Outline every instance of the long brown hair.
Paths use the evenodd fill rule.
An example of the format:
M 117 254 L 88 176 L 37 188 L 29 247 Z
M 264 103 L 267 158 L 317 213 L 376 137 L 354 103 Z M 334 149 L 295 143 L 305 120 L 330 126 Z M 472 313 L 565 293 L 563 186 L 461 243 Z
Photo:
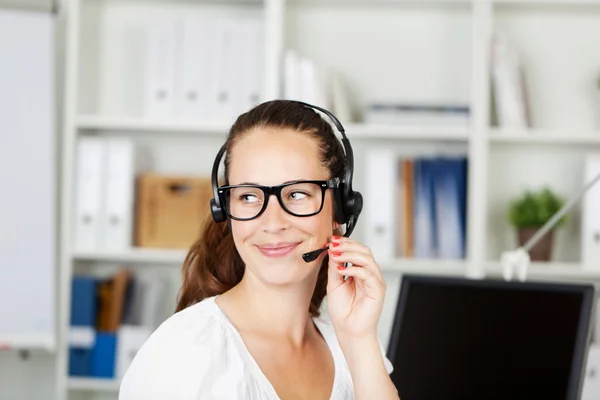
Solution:
M 244 273 L 245 265 L 235 246 L 229 223 L 215 223 L 209 215 L 203 226 L 200 236 L 191 248 L 184 262 L 182 270 L 182 283 L 177 302 L 176 313 L 208 297 L 224 293 L 240 282 Z M 345 171 L 344 152 L 342 145 L 336 137 L 330 124 L 326 121 L 314 110 L 296 102 L 283 100 L 273 100 L 259 105 L 239 116 L 231 128 L 225 143 L 224 178 L 225 184 L 229 184 L 228 173 L 231 160 L 229 156 L 234 145 L 246 133 L 255 128 L 285 128 L 309 135 L 318 141 L 320 150 L 320 161 L 330 172 L 330 176 L 343 179 Z M 322 261 L 309 310 L 312 315 L 318 316 L 322 301 L 326 294 L 328 255 Z M 342 233 L 336 230 L 335 234 L 339 235 Z

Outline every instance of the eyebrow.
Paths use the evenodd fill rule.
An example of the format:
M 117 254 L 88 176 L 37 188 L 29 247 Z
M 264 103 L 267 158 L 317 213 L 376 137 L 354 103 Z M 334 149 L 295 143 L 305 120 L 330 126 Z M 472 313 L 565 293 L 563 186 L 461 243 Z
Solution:
M 254 182 L 243 182 L 236 185 L 247 185 L 264 186 Z M 305 180 L 303 179 L 292 179 L 294 180 L 289 180 L 282 183 L 280 184 L 285 184 L 293 182 L 300 181 Z

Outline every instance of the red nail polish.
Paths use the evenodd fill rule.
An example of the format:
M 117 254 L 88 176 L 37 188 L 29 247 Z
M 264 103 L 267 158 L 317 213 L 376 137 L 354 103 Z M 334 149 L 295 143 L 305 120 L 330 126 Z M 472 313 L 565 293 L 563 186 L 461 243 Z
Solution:
M 332 240 L 340 240 L 340 237 L 338 236 L 332 236 Z
M 337 266 L 337 268 L 338 270 L 342 270 L 346 268 L 342 265 L 341 265 Z
M 342 253 L 340 252 L 332 252 L 332 255 L 335 256 L 341 256 Z
M 340 243 L 336 242 L 331 242 L 331 246 L 334 247 L 336 247 L 340 245 Z

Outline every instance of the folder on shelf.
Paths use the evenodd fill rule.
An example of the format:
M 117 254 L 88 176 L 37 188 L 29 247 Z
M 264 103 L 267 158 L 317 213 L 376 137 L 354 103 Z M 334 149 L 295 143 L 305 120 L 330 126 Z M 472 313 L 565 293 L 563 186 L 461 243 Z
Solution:
M 464 195 L 462 194 L 464 186 L 465 179 L 462 159 L 440 159 L 432 161 L 432 166 L 434 170 L 435 213 L 437 217 L 436 232 L 437 256 L 442 259 L 460 259 L 464 258 L 464 250 L 465 246 L 463 214 Z
M 166 310 L 165 305 L 169 301 L 166 297 L 167 285 L 165 278 L 157 275 L 152 275 L 146 276 L 140 275 L 131 280 L 131 284 L 128 288 L 128 294 L 122 319 L 122 324 L 130 326 L 141 326 L 153 329 L 163 322 L 169 313 L 175 310 Z
M 212 65 L 213 69 L 213 74 L 211 95 L 212 101 L 212 109 L 211 114 L 215 120 L 233 120 L 236 116 L 238 109 L 237 103 L 240 93 L 239 77 L 242 49 L 241 50 L 242 41 L 240 37 L 241 32 L 238 21 L 227 18 L 223 18 L 215 20 L 215 29 L 213 33 L 216 43 L 215 52 Z
M 582 263 L 585 269 L 600 269 L 600 184 L 596 184 L 591 187 L 582 200 L 582 222 L 581 241 Z M 584 184 L 591 182 L 600 172 L 600 154 L 594 154 L 586 157 L 584 168 Z
M 68 368 L 70 376 L 90 376 L 92 373 L 92 355 L 95 344 L 96 331 L 95 327 L 97 306 L 96 293 L 97 282 L 94 277 L 81 275 L 72 277 L 70 321 L 68 344 L 69 348 L 69 364 Z
M 77 170 L 75 194 L 74 242 L 74 248 L 80 251 L 96 250 L 102 246 L 103 238 L 102 233 L 103 207 L 102 203 L 104 188 L 104 169 L 106 153 L 106 144 L 103 138 L 91 137 L 83 137 L 78 140 L 76 158 Z
M 397 180 L 396 156 L 391 150 L 383 149 L 369 150 L 366 156 L 366 172 L 365 176 L 366 184 L 365 200 L 366 216 L 365 222 L 366 228 L 365 244 L 369 247 L 377 259 L 383 261 L 393 259 L 396 254 L 395 211 L 396 213 L 395 199 Z
M 177 63 L 180 58 L 178 46 L 180 42 L 178 35 L 179 24 L 176 20 L 167 18 L 163 15 L 147 24 L 146 34 L 145 90 L 144 98 L 145 112 L 148 117 L 159 118 L 172 117 L 175 110 L 175 96 L 177 73 Z
M 126 294 L 129 283 L 132 277 L 131 273 L 125 269 L 121 269 L 111 278 L 103 280 L 98 283 L 98 288 L 97 292 L 99 304 L 96 325 L 97 331 L 107 333 L 116 333 L 121 323 L 125 305 Z
M 399 235 L 401 239 L 401 257 L 410 258 L 414 257 L 414 168 L 413 159 L 401 159 L 401 177 L 400 181 L 401 191 L 401 200 L 400 198 L 401 209 L 400 224 L 397 229 L 401 231 Z
M 114 365 L 114 374 L 117 379 L 122 379 L 131 364 L 137 353 L 153 332 L 153 329 L 145 326 L 123 325 L 120 328 L 117 334 L 116 341 L 116 345 Z
M 181 61 L 181 89 L 177 94 L 177 111 L 179 115 L 188 118 L 207 120 L 211 117 L 210 111 L 211 97 L 211 64 L 215 63 L 216 41 L 212 33 L 214 29 L 214 21 L 207 17 L 192 16 L 184 18 L 182 22 Z
M 419 157 L 414 160 L 414 243 L 414 258 L 426 259 L 437 258 L 437 242 L 435 233 L 437 228 L 435 211 L 434 188 L 434 173 L 432 161 L 423 157 Z
M 92 371 L 91 376 L 98 378 L 115 378 L 117 336 L 116 332 L 96 332 L 96 342 L 92 352 Z
M 241 22 L 239 28 L 241 54 L 242 62 L 240 63 L 241 69 L 239 72 L 240 76 L 239 106 L 239 112 L 245 112 L 260 103 L 263 97 L 264 45 L 264 31 L 262 21 L 254 19 L 249 19 Z
M 134 145 L 131 139 L 121 138 L 107 138 L 106 177 L 104 200 L 105 209 L 103 221 L 100 228 L 104 230 L 102 248 L 106 250 L 119 250 L 131 247 L 132 243 L 132 220 L 134 197 L 135 174 L 134 169 Z

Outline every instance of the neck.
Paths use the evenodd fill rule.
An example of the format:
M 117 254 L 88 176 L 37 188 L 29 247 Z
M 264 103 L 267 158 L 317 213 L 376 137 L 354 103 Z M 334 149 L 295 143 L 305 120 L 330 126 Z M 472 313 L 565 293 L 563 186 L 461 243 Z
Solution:
M 298 346 L 302 345 L 307 335 L 314 330 L 311 317 L 308 312 L 317 276 L 312 277 L 306 281 L 292 286 L 279 287 L 266 285 L 250 273 L 246 273 L 240 283 L 230 291 L 231 299 L 240 315 L 246 316 L 241 322 L 240 328 L 255 333 L 278 340 L 284 340 Z

